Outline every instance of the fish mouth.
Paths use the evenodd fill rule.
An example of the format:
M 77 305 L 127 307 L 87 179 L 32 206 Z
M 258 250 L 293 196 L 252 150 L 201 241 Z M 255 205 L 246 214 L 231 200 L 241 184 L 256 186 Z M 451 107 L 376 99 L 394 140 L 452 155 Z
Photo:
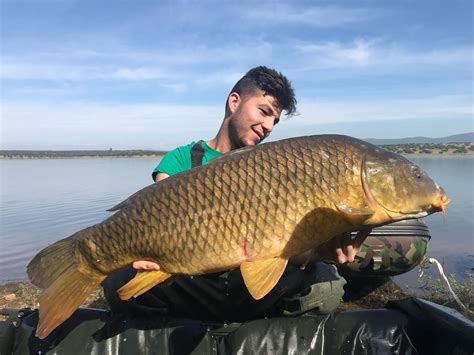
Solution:
M 451 201 L 451 199 L 447 197 L 447 196 L 444 191 L 441 187 L 438 187 L 440 191 L 440 197 L 435 200 L 431 205 L 427 206 L 426 211 L 430 214 L 437 212 L 442 212 L 443 216 L 444 220 L 446 215 L 445 210 L 445 206 L 447 206 Z

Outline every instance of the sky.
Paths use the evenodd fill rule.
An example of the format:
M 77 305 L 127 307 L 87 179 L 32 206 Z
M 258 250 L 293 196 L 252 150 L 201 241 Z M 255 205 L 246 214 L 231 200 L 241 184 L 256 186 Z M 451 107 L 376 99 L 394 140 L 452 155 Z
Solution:
M 272 133 L 271 140 L 301 135 L 335 133 L 364 138 L 397 138 L 415 136 L 439 137 L 474 131 L 473 106 L 473 1 L 466 0 L 305 1 L 254 1 L 42 0 L 0 0 L 1 95 L 1 149 L 169 149 L 200 139 L 214 138 L 223 118 L 225 100 L 234 83 L 252 67 L 263 65 L 282 71 L 292 82 L 298 101 L 298 114 L 288 119 L 283 118 Z

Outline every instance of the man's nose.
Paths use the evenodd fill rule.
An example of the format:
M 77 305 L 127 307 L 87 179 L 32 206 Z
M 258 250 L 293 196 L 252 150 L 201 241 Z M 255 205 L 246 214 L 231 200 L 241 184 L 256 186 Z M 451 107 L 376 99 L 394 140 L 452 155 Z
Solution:
M 265 135 L 266 136 L 271 133 L 272 130 L 274 126 L 274 122 L 273 118 L 268 118 L 262 123 L 262 127 Z

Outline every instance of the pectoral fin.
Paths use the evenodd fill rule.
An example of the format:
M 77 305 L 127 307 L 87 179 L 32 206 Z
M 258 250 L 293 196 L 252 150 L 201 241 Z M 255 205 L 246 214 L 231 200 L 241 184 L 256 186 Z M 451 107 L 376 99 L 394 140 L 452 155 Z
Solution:
M 121 300 L 127 300 L 132 297 L 136 297 L 146 292 L 156 285 L 166 280 L 172 276 L 171 274 L 158 270 L 151 271 L 142 271 L 138 272 L 136 276 L 126 284 L 117 291 Z
M 338 211 L 342 213 L 347 220 L 352 223 L 362 223 L 368 219 L 373 216 L 374 212 L 373 210 L 366 208 L 368 209 L 353 208 L 343 204 L 339 204 L 335 206 L 338 210 Z
M 281 277 L 285 269 L 289 259 L 277 258 L 268 259 L 253 261 L 245 261 L 239 266 L 246 286 L 253 298 L 257 300 L 262 298 L 272 290 Z

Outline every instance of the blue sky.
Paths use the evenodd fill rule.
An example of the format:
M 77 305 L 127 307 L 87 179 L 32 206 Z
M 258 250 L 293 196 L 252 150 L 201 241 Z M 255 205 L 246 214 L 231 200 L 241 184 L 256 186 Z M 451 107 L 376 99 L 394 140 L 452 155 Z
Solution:
M 169 149 L 196 139 L 210 139 L 215 135 L 223 117 L 225 98 L 233 85 L 251 66 L 266 65 L 282 72 L 292 81 L 298 100 L 298 115 L 279 124 L 272 134 L 272 139 L 309 134 L 332 133 L 346 134 L 362 138 L 393 138 L 422 135 L 436 137 L 473 131 L 473 34 L 472 1 L 240 1 L 193 1 L 1 0 L 1 149 Z

